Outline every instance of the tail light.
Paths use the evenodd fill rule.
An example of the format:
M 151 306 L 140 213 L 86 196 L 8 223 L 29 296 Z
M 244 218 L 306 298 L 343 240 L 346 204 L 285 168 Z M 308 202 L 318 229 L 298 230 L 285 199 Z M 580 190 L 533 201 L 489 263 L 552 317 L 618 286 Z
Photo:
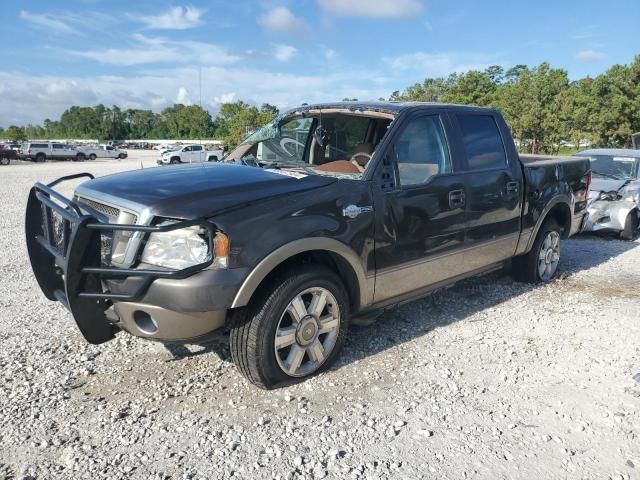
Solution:
M 29 148 L 27 153 L 30 155 L 32 152 L 31 148 Z
M 576 193 L 576 200 L 580 202 L 588 200 L 591 185 L 592 181 L 592 170 L 588 170 L 583 176 L 581 180 L 580 189 Z

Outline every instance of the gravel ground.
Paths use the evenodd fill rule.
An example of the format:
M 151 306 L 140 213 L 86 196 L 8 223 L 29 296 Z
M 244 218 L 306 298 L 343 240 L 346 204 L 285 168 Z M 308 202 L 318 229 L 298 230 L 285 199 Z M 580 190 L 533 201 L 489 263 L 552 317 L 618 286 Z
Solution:
M 23 214 L 29 187 L 35 182 L 85 170 L 100 175 L 153 164 L 153 156 L 135 154 L 128 161 L 101 161 L 82 163 L 15 164 L 0 168 L 0 196 L 5 204 L 0 222 L 0 459 L 0 478 L 137 479 L 272 478 L 491 478 L 610 478 L 621 479 L 640 478 L 640 384 L 631 378 L 640 370 L 640 270 L 640 243 L 590 237 L 574 239 L 563 243 L 562 276 L 549 285 L 533 288 L 496 275 L 471 280 L 384 314 L 374 326 L 354 327 L 339 363 L 325 374 L 290 388 L 267 392 L 251 387 L 232 366 L 227 345 L 170 347 L 121 334 L 111 342 L 97 347 L 85 343 L 64 308 L 43 298 L 32 275 L 23 238 Z

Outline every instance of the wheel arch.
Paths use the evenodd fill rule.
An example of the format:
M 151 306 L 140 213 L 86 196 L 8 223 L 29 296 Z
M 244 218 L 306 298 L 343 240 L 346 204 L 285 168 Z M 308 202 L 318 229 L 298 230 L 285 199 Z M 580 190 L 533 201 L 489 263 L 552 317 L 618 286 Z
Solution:
M 558 223 L 562 230 L 562 238 L 566 238 L 570 235 L 572 223 L 571 202 L 569 196 L 561 195 L 553 198 L 547 205 L 538 219 L 530 236 L 527 245 L 526 252 L 529 252 L 532 248 L 539 231 L 543 223 L 549 218 L 554 218 Z
M 280 273 L 295 264 L 306 263 L 315 263 L 323 265 L 336 272 L 342 280 L 349 294 L 352 311 L 356 312 L 361 308 L 369 303 L 369 290 L 365 273 L 359 258 L 355 252 L 348 246 L 336 240 L 320 237 L 296 240 L 277 249 L 265 257 L 250 273 L 242 284 L 233 301 L 231 308 L 238 308 L 248 305 L 256 292 L 265 286 Z

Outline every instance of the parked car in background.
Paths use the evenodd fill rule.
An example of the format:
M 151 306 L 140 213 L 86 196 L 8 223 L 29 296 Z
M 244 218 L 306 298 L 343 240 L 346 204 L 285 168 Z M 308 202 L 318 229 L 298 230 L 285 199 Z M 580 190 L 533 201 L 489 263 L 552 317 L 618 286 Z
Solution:
M 6 165 L 10 164 L 10 161 L 19 159 L 19 153 L 15 150 L 12 148 L 5 148 L 7 147 L 0 149 L 0 165 Z
M 181 146 L 174 150 L 165 151 L 157 162 L 159 165 L 188 163 L 199 163 L 211 161 L 219 161 L 221 158 L 221 151 L 206 151 L 203 146 L 199 144 L 189 144 Z
M 640 233 L 640 150 L 624 149 L 592 149 L 579 152 L 577 156 L 590 158 L 593 178 L 588 207 L 588 219 L 583 227 L 585 231 L 618 233 L 622 239 L 629 240 L 635 239 Z
M 84 147 L 80 150 L 85 154 L 85 156 L 91 160 L 95 160 L 97 158 L 115 158 L 122 159 L 127 158 L 128 155 L 126 151 L 121 150 L 114 146 L 110 145 L 101 144 L 96 147 Z
M 53 189 L 68 176 L 46 185 L 38 182 L 31 190 L 26 213 L 26 238 L 32 268 L 44 295 L 67 306 L 87 341 L 97 344 L 112 340 L 119 331 L 159 341 L 200 343 L 227 327 L 231 332 L 230 348 L 233 360 L 249 381 L 265 389 L 303 379 L 329 366 L 342 348 L 351 317 L 372 315 L 468 277 L 500 269 L 510 259 L 515 278 L 534 283 L 551 281 L 559 265 L 562 240 L 581 230 L 590 182 L 589 159 L 520 159 L 506 123 L 498 111 L 484 108 L 420 103 L 342 102 L 303 106 L 285 113 L 246 139 L 220 163 L 138 170 L 92 179 L 79 185 L 70 200 Z M 256 161 L 259 150 L 269 161 Z
M 86 157 L 85 153 L 72 146 L 66 144 L 49 142 L 29 142 L 21 145 L 20 158 L 24 160 L 29 160 L 39 162 L 43 162 L 47 160 L 63 160 L 84 161 Z

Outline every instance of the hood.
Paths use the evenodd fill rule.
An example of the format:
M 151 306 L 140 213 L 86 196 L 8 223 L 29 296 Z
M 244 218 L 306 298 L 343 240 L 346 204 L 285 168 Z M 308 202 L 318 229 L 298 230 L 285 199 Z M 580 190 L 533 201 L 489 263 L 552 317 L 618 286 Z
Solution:
M 602 191 L 606 192 L 618 190 L 630 181 L 626 180 L 619 180 L 604 178 L 597 177 L 594 175 L 592 179 L 591 187 L 591 191 L 595 191 L 598 192 Z
M 335 182 L 335 178 L 316 175 L 310 175 L 299 178 L 261 168 L 219 163 L 206 163 L 152 168 L 121 173 L 98 178 L 81 184 L 76 190 L 76 195 L 89 197 L 98 200 L 102 199 L 117 206 L 129 206 L 139 211 L 145 208 L 150 208 L 153 215 L 188 219 L 209 217 L 220 211 L 269 198 L 322 187 Z

